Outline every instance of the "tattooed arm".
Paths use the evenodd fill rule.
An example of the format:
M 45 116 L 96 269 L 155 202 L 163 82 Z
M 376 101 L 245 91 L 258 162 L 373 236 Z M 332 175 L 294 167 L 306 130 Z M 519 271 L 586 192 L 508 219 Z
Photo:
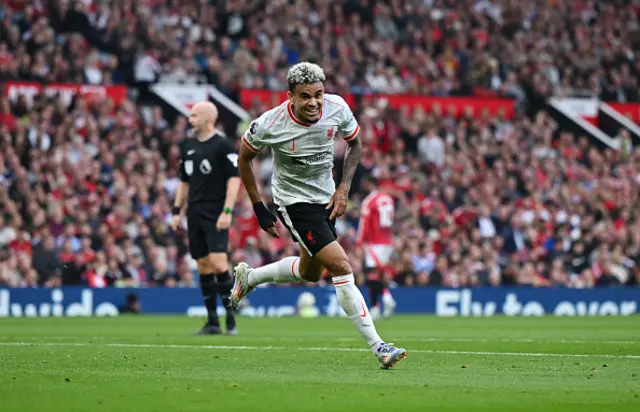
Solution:
M 342 179 L 340 186 L 346 189 L 346 195 L 348 195 L 352 181 L 361 159 L 362 151 L 362 142 L 358 135 L 356 137 L 348 142 L 348 146 L 345 154 Z
M 334 208 L 329 219 L 334 219 L 341 216 L 346 212 L 348 196 L 351 186 L 352 181 L 361 159 L 362 149 L 362 142 L 358 135 L 348 141 L 348 146 L 345 154 L 342 178 L 342 180 L 336 191 L 332 197 L 327 209 Z

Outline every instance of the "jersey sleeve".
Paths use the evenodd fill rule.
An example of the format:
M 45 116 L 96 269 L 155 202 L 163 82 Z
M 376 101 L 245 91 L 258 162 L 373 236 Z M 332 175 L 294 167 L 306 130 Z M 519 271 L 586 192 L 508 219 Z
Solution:
M 266 112 L 256 120 L 252 121 L 249 127 L 242 137 L 242 143 L 252 151 L 257 153 L 264 149 L 267 146 L 266 141 L 266 132 L 268 125 L 269 112 Z
M 227 179 L 239 176 L 239 171 L 237 166 L 238 156 L 237 152 L 233 145 L 230 141 L 226 140 L 222 147 L 222 162 L 224 173 Z
M 189 183 L 190 181 L 190 177 L 188 173 L 187 174 L 187 169 L 188 165 L 185 163 L 186 145 L 184 141 L 179 145 L 180 149 L 180 154 L 179 175 L 180 181 L 184 182 L 185 183 Z M 192 165 L 189 167 L 193 167 Z
M 352 111 L 349 107 L 345 101 L 340 110 L 340 123 L 338 129 L 345 141 L 350 141 L 354 139 L 358 136 L 360 129 L 359 125 Z

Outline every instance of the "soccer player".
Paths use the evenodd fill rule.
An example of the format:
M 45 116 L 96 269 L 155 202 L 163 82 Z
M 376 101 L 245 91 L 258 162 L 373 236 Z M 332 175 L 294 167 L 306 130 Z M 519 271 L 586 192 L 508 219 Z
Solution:
M 395 207 L 393 198 L 382 190 L 377 188 L 377 182 L 374 176 L 368 176 L 364 183 L 364 189 L 370 193 L 364 198 L 361 206 L 360 219 L 358 231 L 357 246 L 363 248 L 364 254 L 364 267 L 366 272 L 372 308 L 371 313 L 373 319 L 377 320 L 380 316 L 380 301 L 382 301 L 385 317 L 389 317 L 396 307 L 396 303 L 391 294 L 385 280 L 384 276 L 393 252 L 393 226 Z
M 229 273 L 229 265 L 227 256 L 228 232 L 232 219 L 232 210 L 235 204 L 240 182 L 237 165 L 238 155 L 234 147 L 226 138 L 215 131 L 215 126 L 218 116 L 217 108 L 211 102 L 201 102 L 194 105 L 188 120 L 198 138 L 183 141 L 181 149 L 180 183 L 177 189 L 171 221 L 171 229 L 176 233 L 180 231 L 182 219 L 186 212 L 187 218 L 189 245 L 191 256 L 197 260 L 201 291 L 207 311 L 207 322 L 197 334 L 203 335 L 218 334 L 222 333 L 217 313 L 217 295 L 219 294 L 225 307 L 229 308 L 229 299 L 233 281 Z M 226 334 L 237 335 L 235 316 L 232 310 L 228 309 L 226 315 Z
M 274 237 L 279 237 L 275 216 L 262 202 L 251 166 L 252 159 L 264 148 L 270 148 L 274 157 L 274 170 L 272 178 L 272 190 L 280 219 L 300 246 L 300 257 L 292 256 L 259 268 L 251 268 L 245 262 L 237 265 L 234 272 L 235 280 L 230 301 L 233 308 L 237 309 L 242 299 L 260 284 L 268 282 L 285 283 L 306 281 L 318 282 L 325 266 L 332 277 L 338 300 L 379 361 L 381 368 L 387 369 L 406 356 L 406 351 L 384 342 L 377 332 L 362 295 L 355 283 L 352 267 L 344 250 L 336 240 L 335 219 L 345 213 L 350 185 L 361 156 L 361 142 L 359 138 L 359 126 L 347 104 L 340 96 L 324 93 L 325 74 L 319 66 L 306 62 L 293 65 L 288 72 L 288 101 L 266 112 L 252 123 L 242 138 L 238 164 L 241 178 L 249 196 L 261 228 Z M 336 191 L 332 175 L 333 163 L 333 140 L 339 132 L 348 143 L 342 180 Z

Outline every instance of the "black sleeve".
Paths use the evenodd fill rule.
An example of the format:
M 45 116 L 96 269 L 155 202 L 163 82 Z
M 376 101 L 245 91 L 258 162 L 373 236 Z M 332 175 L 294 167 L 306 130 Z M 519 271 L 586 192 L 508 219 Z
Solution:
M 179 173 L 179 177 L 182 182 L 189 183 L 190 179 L 190 177 L 186 172 L 185 158 L 186 146 L 185 142 L 180 143 L 180 158 Z
M 224 174 L 226 177 L 226 179 L 239 176 L 239 171 L 237 165 L 238 158 L 238 154 L 235 148 L 231 142 L 227 140 L 225 140 L 221 148 L 222 159 L 221 159 L 223 166 Z

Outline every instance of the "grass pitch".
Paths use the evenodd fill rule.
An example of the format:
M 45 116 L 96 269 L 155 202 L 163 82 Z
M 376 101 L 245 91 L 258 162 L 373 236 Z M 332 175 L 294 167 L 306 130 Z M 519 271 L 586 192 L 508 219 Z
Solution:
M 295 318 L 239 319 L 240 336 L 197 337 L 188 335 L 202 325 L 199 318 L 141 316 L 110 318 L 62 318 L 0 319 L 0 408 L 1 412 L 174 411 L 276 411 L 281 412 L 334 411 L 551 411 L 640 411 L 640 317 L 612 318 L 439 318 L 424 316 L 399 316 L 377 323 L 381 336 L 407 349 L 409 356 L 392 370 L 382 371 L 347 319 L 326 318 L 306 320 Z

